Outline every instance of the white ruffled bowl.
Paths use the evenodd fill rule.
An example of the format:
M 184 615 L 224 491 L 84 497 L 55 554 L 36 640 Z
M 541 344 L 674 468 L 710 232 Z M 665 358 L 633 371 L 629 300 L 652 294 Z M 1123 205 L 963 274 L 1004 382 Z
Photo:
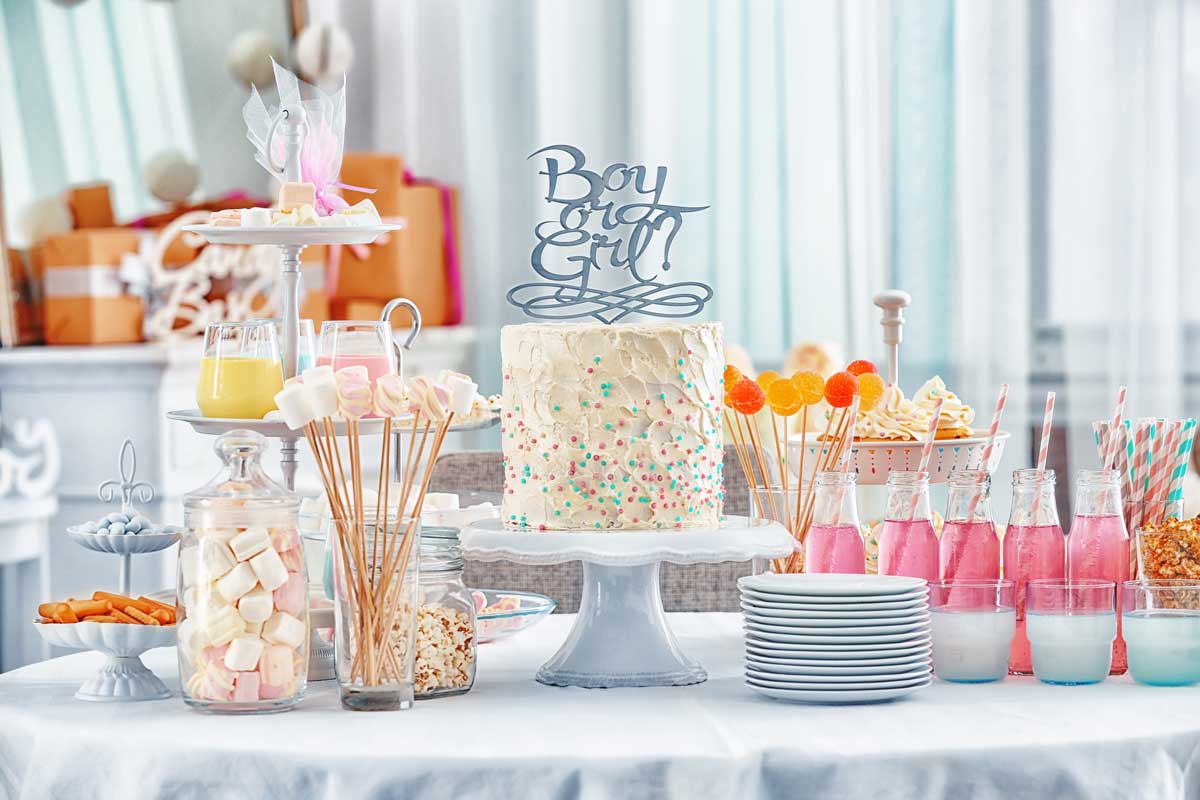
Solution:
M 126 702 L 167 698 L 171 694 L 164 683 L 141 662 L 140 655 L 149 649 L 176 645 L 176 626 L 139 625 L 82 621 L 78 623 L 64 624 L 35 621 L 34 625 L 41 637 L 51 645 L 67 648 L 93 650 L 104 654 L 107 658 L 103 667 L 79 688 L 75 695 L 76 699 L 104 702 Z
M 919 442 L 857 441 L 853 443 L 850 467 L 858 472 L 858 485 L 883 485 L 892 471 L 915 471 L 919 464 L 923 444 Z M 988 438 L 985 434 L 968 438 L 941 440 L 934 442 L 929 465 L 930 483 L 946 483 L 951 472 L 957 470 L 980 469 Z M 793 471 L 799 463 L 801 448 L 804 448 L 804 461 L 806 477 L 823 444 L 819 432 L 789 436 L 788 447 L 788 461 Z M 997 440 L 991 456 L 990 469 L 994 470 L 1001 458 L 1009 433 L 1001 431 L 997 435 Z

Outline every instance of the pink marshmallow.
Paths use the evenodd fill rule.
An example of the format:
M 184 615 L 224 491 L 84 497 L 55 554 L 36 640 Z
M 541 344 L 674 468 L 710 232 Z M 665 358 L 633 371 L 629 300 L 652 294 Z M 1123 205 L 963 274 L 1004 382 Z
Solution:
M 307 592 L 307 583 L 298 572 L 289 572 L 288 580 L 284 585 L 274 590 L 273 596 L 275 608 L 297 617 L 301 617 Z
M 236 702 L 250 702 L 259 700 L 260 676 L 256 671 L 243 672 L 236 673 L 235 687 L 232 698 Z
M 291 573 L 298 573 L 302 571 L 302 565 L 303 557 L 302 550 L 295 548 L 293 549 L 285 550 L 279 553 L 281 559 L 287 571 Z
M 259 692 L 258 697 L 262 700 L 269 700 L 280 699 L 290 694 L 284 687 L 261 683 L 259 686 Z
M 292 527 L 284 527 L 280 528 L 273 528 L 269 531 L 272 547 L 281 554 L 286 551 L 300 548 L 301 544 L 300 536 L 297 529 Z

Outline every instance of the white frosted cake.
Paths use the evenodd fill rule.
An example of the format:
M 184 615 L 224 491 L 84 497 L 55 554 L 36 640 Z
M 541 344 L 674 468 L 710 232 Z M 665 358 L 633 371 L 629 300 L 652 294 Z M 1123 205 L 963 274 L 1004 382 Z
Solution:
M 550 323 L 505 326 L 501 333 L 503 381 L 501 425 L 505 476 L 502 517 L 512 527 L 587 531 L 717 526 L 722 512 L 722 456 L 723 347 L 721 323 L 673 324 L 592 324 Z

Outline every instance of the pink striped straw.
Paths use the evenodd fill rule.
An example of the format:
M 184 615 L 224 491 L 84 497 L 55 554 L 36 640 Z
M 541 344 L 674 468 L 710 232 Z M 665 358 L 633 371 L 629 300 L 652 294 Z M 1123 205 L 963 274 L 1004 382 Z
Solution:
M 1123 415 L 1127 392 L 1127 386 L 1121 385 L 1118 391 L 1116 407 L 1110 428 L 1108 448 L 1102 463 L 1102 469 L 1114 469 L 1118 448 L 1118 443 L 1122 438 L 1119 434 L 1119 429 L 1122 425 Z
M 1048 458 L 1048 451 L 1050 439 L 1056 393 L 1050 390 L 1047 395 L 1037 463 L 1037 469 L 1040 473 L 1045 471 Z
M 941 396 L 937 398 L 921 453 L 917 473 L 919 477 L 927 472 L 937 431 L 944 400 Z M 921 493 L 914 490 L 907 517 L 911 521 L 914 517 Z
M 984 450 L 980 467 L 985 472 L 991 472 L 990 464 L 998 432 L 1005 406 L 1008 390 L 1008 384 L 1001 384 L 999 394 L 991 423 L 989 427 L 987 443 Z

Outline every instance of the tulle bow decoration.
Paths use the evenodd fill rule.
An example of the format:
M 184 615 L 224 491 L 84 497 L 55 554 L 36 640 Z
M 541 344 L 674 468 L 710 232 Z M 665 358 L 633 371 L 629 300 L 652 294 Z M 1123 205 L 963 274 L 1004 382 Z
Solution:
M 306 128 L 300 156 L 301 180 L 315 185 L 315 208 L 319 215 L 326 216 L 349 205 L 334 189 L 343 186 L 337 182 L 343 156 L 345 119 L 345 82 L 331 95 L 317 87 L 298 79 L 292 72 L 272 61 L 280 104 L 269 110 L 255 87 L 243 108 L 243 116 L 247 126 L 247 137 L 256 148 L 255 160 L 277 180 L 282 176 L 271 165 L 284 163 L 284 143 L 279 135 L 269 143 L 273 159 L 267 156 L 268 136 L 275 118 L 284 106 L 301 106 L 306 114 Z M 345 186 L 369 193 L 374 190 Z

